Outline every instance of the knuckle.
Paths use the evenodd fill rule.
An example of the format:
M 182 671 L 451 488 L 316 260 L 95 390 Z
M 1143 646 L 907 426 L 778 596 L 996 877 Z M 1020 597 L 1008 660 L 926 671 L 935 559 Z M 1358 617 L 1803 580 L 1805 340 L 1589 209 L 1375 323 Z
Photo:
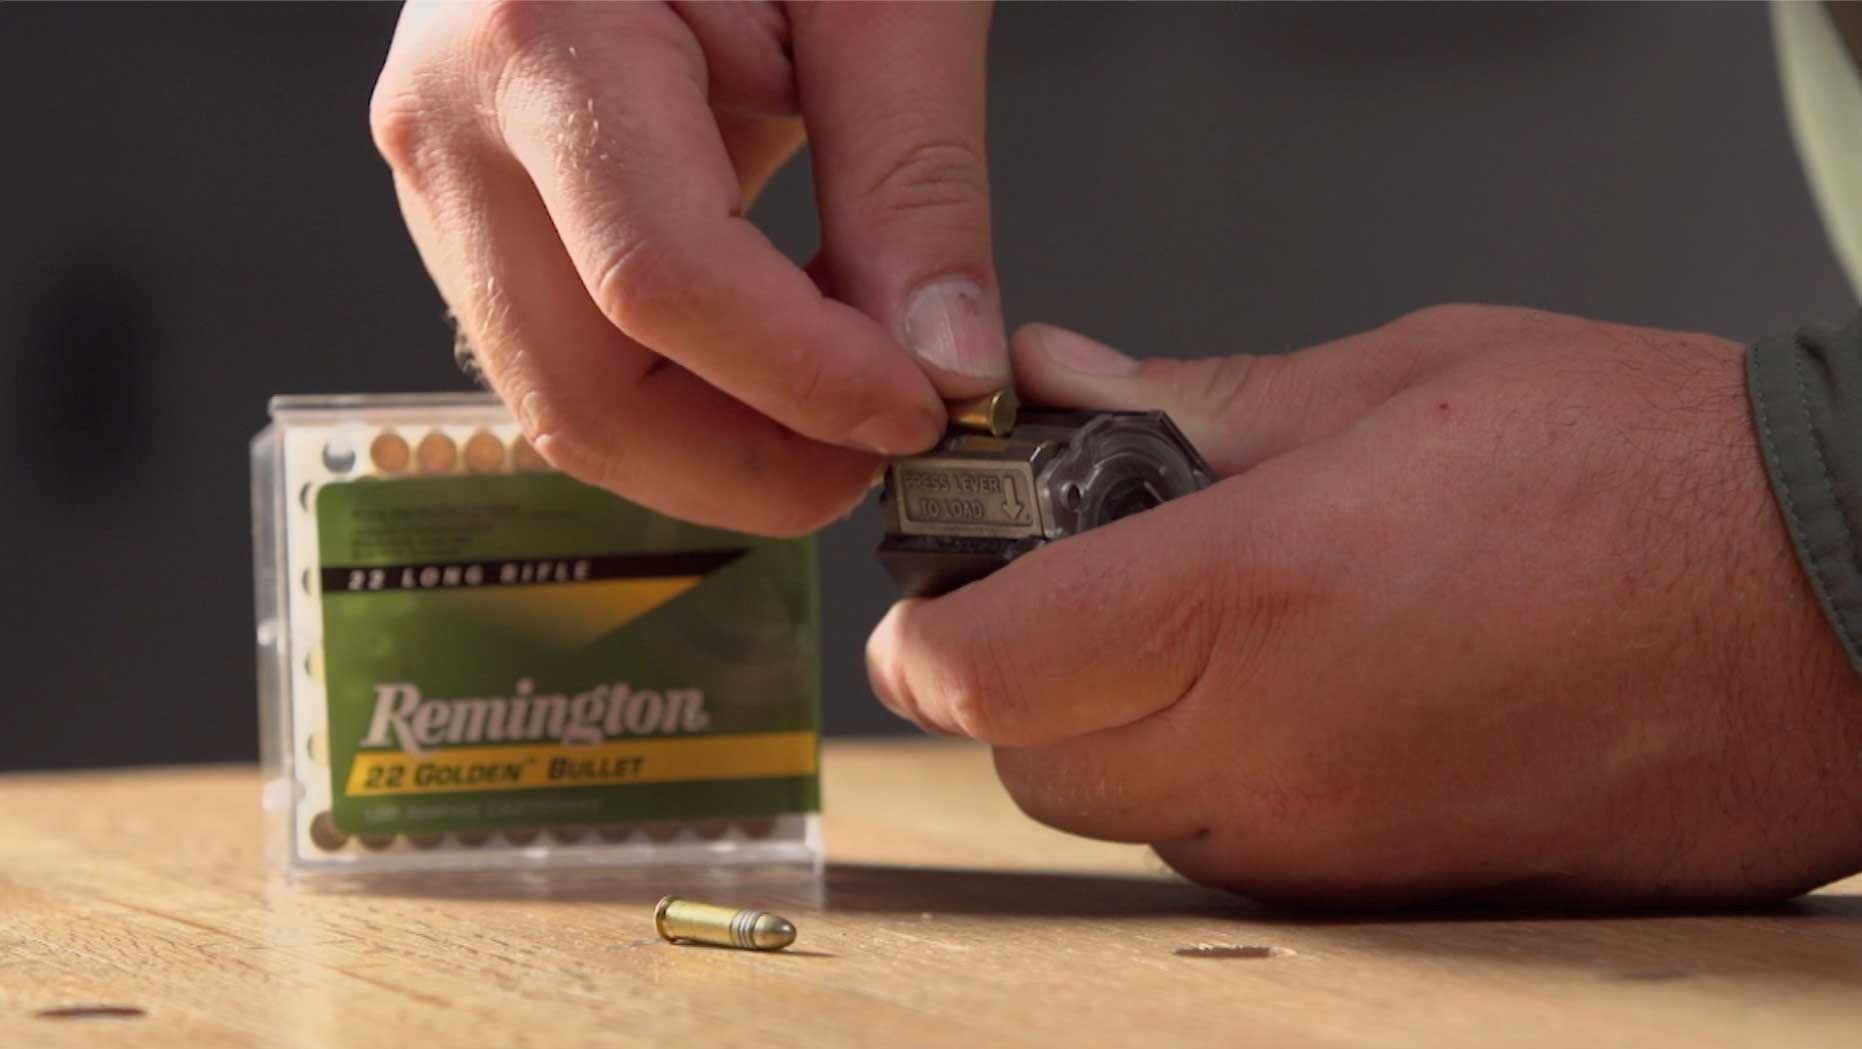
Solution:
M 688 249 L 665 248 L 666 241 L 623 230 L 605 239 L 614 245 L 605 259 L 593 265 L 593 299 L 607 320 L 632 338 L 649 345 L 670 346 L 694 330 L 716 325 L 722 298 L 705 265 Z M 830 431 L 852 425 L 875 409 L 861 391 L 872 380 L 859 361 L 809 344 L 763 344 L 753 348 L 768 359 L 769 381 L 757 389 L 755 405 L 789 422 L 807 421 Z
M 682 320 L 700 312 L 704 295 L 697 267 L 690 265 L 676 253 L 634 232 L 622 230 L 613 237 L 609 254 L 592 268 L 596 276 L 591 290 L 597 304 L 609 321 L 626 333 L 647 342 L 656 341 L 655 333 L 681 324 Z
M 557 30 L 563 5 L 529 2 L 525 0 L 489 0 L 480 8 L 476 35 L 478 44 L 496 65 L 502 66 L 534 54 Z
M 430 108 L 414 93 L 394 88 L 384 82 L 370 102 L 369 123 L 372 139 L 379 154 L 393 171 L 414 177 L 424 168 L 428 144 L 431 140 L 432 117 Z
M 472 138 L 472 130 L 482 122 L 481 107 L 473 105 L 470 78 L 475 57 L 476 9 L 446 5 L 429 5 L 411 8 L 397 34 L 369 102 L 369 125 L 374 146 L 393 172 L 419 189 L 441 158 L 464 147 Z
M 1202 406 L 1210 417 L 1221 419 L 1246 417 L 1244 410 L 1267 395 L 1280 362 L 1275 358 L 1242 354 L 1201 360 L 1178 368 L 1175 373 L 1176 393 L 1184 402 Z
M 580 399 L 561 396 L 559 392 L 539 383 L 521 383 L 506 395 L 532 448 L 553 468 L 588 483 L 616 487 L 624 482 L 614 442 L 601 440 L 602 423 L 598 415 L 585 409 Z
M 1205 686 L 1219 638 L 1229 629 L 1233 608 L 1218 580 L 1219 571 L 1192 573 L 1176 582 L 1167 598 L 1150 603 L 1157 610 L 1153 625 L 1137 638 L 1141 653 L 1165 672 L 1176 686 L 1178 700 Z
M 998 644 L 985 635 L 974 639 L 946 669 L 940 688 L 952 727 L 967 737 L 993 742 L 1005 742 L 1004 734 L 1014 722 L 1008 711 L 1013 706 L 1012 691 Z
M 965 736 L 975 739 L 989 739 L 992 722 L 987 688 L 974 676 L 961 670 L 946 678 L 941 689 L 951 728 Z
M 836 399 L 832 394 L 831 368 L 823 359 L 823 354 L 798 353 L 785 372 L 790 378 L 782 394 L 790 414 L 800 416 L 817 414 L 814 410 L 819 405 L 833 403 Z
M 945 213 L 952 223 L 985 227 L 988 195 L 987 167 L 980 147 L 960 139 L 917 139 L 895 151 L 880 164 L 865 196 L 886 212 L 898 214 Z
M 807 346 L 773 347 L 770 351 L 784 354 L 779 371 L 781 382 L 770 390 L 771 402 L 767 406 L 772 413 L 789 420 L 804 420 L 828 433 L 849 430 L 862 419 L 871 415 L 874 407 L 871 398 L 862 394 L 862 385 L 871 378 L 861 373 L 857 364 L 840 355 L 825 353 Z
M 1394 346 L 1408 350 L 1403 366 L 1412 374 L 1423 362 L 1445 350 L 1450 353 L 1484 353 L 1546 342 L 1570 331 L 1569 324 L 1594 324 L 1535 309 L 1470 303 L 1448 303 L 1426 307 L 1393 320 L 1379 330 Z
M 1472 324 L 1486 320 L 1499 311 L 1496 307 L 1467 303 L 1444 303 L 1424 307 L 1403 315 L 1388 323 L 1386 329 L 1395 332 L 1436 333 L 1460 330 Z

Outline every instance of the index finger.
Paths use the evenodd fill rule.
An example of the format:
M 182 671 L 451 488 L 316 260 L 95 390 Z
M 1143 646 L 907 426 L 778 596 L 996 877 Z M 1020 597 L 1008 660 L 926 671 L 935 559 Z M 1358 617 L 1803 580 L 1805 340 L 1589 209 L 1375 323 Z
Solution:
M 513 5 L 499 7 L 480 86 L 500 138 L 531 177 L 588 293 L 610 322 L 636 341 L 804 436 L 885 454 L 918 450 L 933 441 L 944 423 L 941 403 L 924 375 L 880 325 L 847 305 L 829 300 L 741 214 L 741 188 L 707 100 L 705 59 L 696 39 L 674 13 L 656 5 Z

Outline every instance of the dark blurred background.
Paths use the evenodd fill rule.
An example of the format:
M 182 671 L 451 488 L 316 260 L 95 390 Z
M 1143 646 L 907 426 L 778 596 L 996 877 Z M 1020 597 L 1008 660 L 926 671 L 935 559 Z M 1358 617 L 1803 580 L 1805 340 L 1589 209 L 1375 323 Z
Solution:
M 1748 339 L 1855 307 L 1817 221 L 1784 121 L 1766 12 L 1762 6 L 1002 7 L 992 45 L 991 139 L 1002 280 L 1011 321 L 1054 320 L 1146 354 L 1279 351 L 1376 325 L 1418 306 L 1451 299 L 1514 303 Z M 367 99 L 398 14 L 393 5 L 31 6 L 0 5 L 0 93 L 7 115 L 0 173 L 0 408 L 14 437 L 0 446 L 6 588 L 0 768 L 243 759 L 256 754 L 246 448 L 273 393 L 461 388 L 439 302 L 407 240 L 364 122 Z M 871 555 L 879 524 L 870 510 L 824 535 L 827 728 L 841 733 L 897 730 L 867 692 L 860 647 L 890 591 Z M 817 238 L 805 164 L 776 181 L 757 213 L 778 244 L 800 259 Z

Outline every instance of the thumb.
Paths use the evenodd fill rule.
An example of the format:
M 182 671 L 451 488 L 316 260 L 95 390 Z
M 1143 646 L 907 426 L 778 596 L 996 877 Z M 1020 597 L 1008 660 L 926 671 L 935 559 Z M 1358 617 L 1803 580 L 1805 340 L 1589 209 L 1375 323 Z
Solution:
M 839 4 L 791 8 L 798 93 L 811 144 L 823 239 L 822 267 L 834 295 L 882 322 L 916 357 L 932 382 L 945 397 L 968 396 L 1001 387 L 1010 380 L 1005 332 L 992 255 L 985 135 L 985 67 L 990 10 L 987 4 Z
M 1083 335 L 1050 325 L 1027 325 L 1016 332 L 1012 344 L 1016 384 L 1023 401 L 1044 406 L 1109 410 L 1164 410 L 1221 476 L 1233 475 L 1280 454 L 1343 431 L 1411 382 L 1432 357 L 1424 344 L 1386 328 L 1293 353 L 1274 355 L 1243 354 L 1182 360 L 1160 358 L 1140 361 Z

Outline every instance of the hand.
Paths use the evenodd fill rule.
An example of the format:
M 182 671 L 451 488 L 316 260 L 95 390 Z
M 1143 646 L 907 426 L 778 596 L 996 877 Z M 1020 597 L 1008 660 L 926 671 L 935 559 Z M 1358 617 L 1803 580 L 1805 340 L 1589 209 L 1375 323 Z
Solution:
M 1349 339 L 1291 355 L 1138 364 L 1079 336 L 1047 327 L 1020 331 L 1012 347 L 1025 398 L 1033 403 L 1168 410 L 1226 479 L 1205 492 L 1044 548 L 949 596 L 897 605 L 868 643 L 872 683 L 889 707 L 931 729 L 990 741 L 1004 785 L 1033 818 L 1088 836 L 1147 843 L 1188 877 L 1272 900 L 1365 906 L 1456 896 L 1585 905 L 1715 903 L 1777 899 L 1862 867 L 1862 691 L 1802 577 L 1762 469 L 1744 392 L 1741 347 L 1713 337 L 1623 327 L 1516 309 L 1443 306 Z
M 992 260 L 984 138 L 984 66 L 989 10 L 985 4 L 921 5 L 412 3 L 405 10 L 372 103 L 371 122 L 418 250 L 486 372 L 544 459 L 651 507 L 693 520 L 772 534 L 803 533 L 847 511 L 867 493 L 888 455 L 922 449 L 942 433 L 944 397 L 984 392 L 1007 382 L 1007 355 Z M 812 142 L 824 247 L 808 272 L 792 265 L 742 215 L 765 180 L 800 147 L 805 129 Z

